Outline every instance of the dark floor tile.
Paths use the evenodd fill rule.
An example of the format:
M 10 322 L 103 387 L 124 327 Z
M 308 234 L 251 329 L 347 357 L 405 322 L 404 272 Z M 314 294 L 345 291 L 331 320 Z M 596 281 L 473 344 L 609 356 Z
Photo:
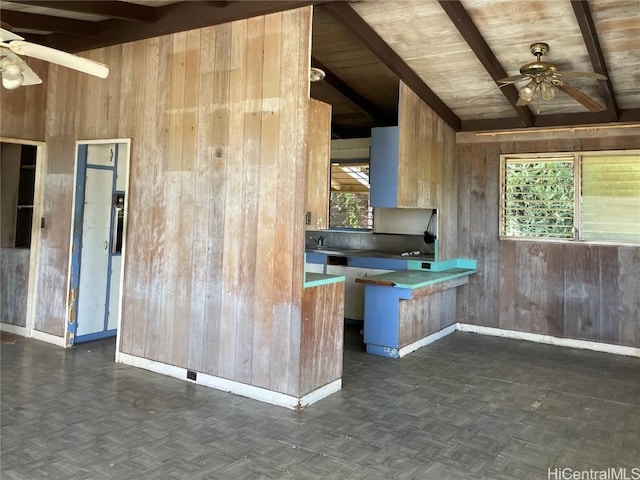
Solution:
M 2 344 L 0 367 L 1 479 L 22 480 L 203 479 L 355 479 L 432 480 L 546 479 L 548 468 L 566 466 L 573 468 L 635 466 L 640 453 L 640 359 L 631 358 L 469 334 L 455 333 L 398 361 L 364 354 L 359 330 L 347 327 L 343 390 L 298 413 L 120 364 L 114 364 L 114 340 L 99 341 L 65 350 L 28 339 Z

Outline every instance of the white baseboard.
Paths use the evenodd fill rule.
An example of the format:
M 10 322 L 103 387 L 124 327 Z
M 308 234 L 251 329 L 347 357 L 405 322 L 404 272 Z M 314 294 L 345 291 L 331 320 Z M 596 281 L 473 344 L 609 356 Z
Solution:
M 2 331 L 22 336 L 26 336 L 26 327 L 20 326 L 4 323 L 0 323 L 0 331 Z
M 340 390 L 342 385 L 341 379 L 336 380 L 301 397 L 289 395 L 219 377 L 197 372 L 197 381 L 187 380 L 187 369 L 119 352 L 117 356 L 118 362 L 177 378 L 186 381 L 257 400 L 267 403 L 297 410 L 301 409 L 316 402 L 325 397 Z
M 56 345 L 65 348 L 65 344 L 64 337 L 62 337 L 35 330 L 31 331 L 31 338 L 41 341 Z
M 459 331 L 515 339 L 573 348 L 584 349 L 601 352 L 627 356 L 640 357 L 640 348 L 616 345 L 597 342 L 557 337 L 549 335 L 540 334 L 489 327 L 480 326 L 462 323 L 457 323 L 457 330 Z
M 403 347 L 398 350 L 399 359 L 409 354 L 446 336 L 456 331 L 457 324 L 453 324 L 441 330 L 410 344 Z

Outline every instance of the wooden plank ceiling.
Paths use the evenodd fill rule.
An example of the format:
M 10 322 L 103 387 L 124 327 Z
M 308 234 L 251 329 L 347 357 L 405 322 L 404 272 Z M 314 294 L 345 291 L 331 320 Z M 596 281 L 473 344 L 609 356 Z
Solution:
M 529 0 L 525 2 L 506 0 L 373 0 L 355 2 L 293 1 L 195 1 L 179 2 L 167 0 L 105 1 L 30 1 L 1 2 L 2 20 L 30 41 L 73 52 L 206 26 L 315 3 L 310 64 L 326 70 L 325 80 L 312 84 L 311 96 L 332 105 L 332 127 L 335 138 L 368 137 L 370 127 L 397 124 L 398 79 L 405 83 L 453 128 L 460 131 L 549 126 L 565 126 L 640 121 L 640 55 L 637 47 L 640 43 L 640 11 L 635 0 Z M 526 81 L 498 89 L 499 78 L 518 74 L 520 66 L 535 60 L 528 49 L 532 42 L 547 42 L 551 47 L 542 60 L 555 63 L 560 71 L 598 72 L 608 77 L 607 81 L 578 78 L 569 81 L 604 107 L 602 112 L 592 112 L 560 90 L 552 100 L 533 101 L 529 106 L 517 106 L 518 90 Z

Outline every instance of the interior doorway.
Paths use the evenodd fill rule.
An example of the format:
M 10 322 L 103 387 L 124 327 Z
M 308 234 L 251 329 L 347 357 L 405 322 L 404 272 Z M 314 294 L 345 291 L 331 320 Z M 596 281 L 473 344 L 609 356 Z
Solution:
M 0 137 L 0 306 L 0 330 L 28 337 L 32 336 L 35 322 L 35 303 L 37 296 L 37 287 L 41 230 L 41 218 L 44 175 L 46 171 L 46 160 L 45 143 L 37 141 Z
M 71 253 L 70 257 L 69 316 L 67 323 L 66 346 L 107 337 L 116 336 L 120 313 L 124 245 L 126 241 L 126 196 L 130 147 L 130 139 L 77 141 Z

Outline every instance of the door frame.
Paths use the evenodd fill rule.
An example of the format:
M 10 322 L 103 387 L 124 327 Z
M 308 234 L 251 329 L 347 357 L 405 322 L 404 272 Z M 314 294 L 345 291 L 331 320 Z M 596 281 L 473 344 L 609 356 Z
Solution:
M 0 143 L 7 143 L 36 146 L 36 163 L 34 187 L 34 194 L 31 239 L 29 263 L 29 280 L 28 284 L 26 317 L 24 331 L 25 337 L 32 337 L 35 327 L 36 310 L 39 269 L 40 263 L 41 229 L 40 220 L 42 217 L 42 207 L 43 203 L 46 169 L 46 143 L 42 141 L 37 141 L 0 136 Z
M 128 207 L 128 197 L 131 157 L 131 138 L 112 138 L 108 139 L 78 140 L 75 143 L 75 151 L 73 192 L 69 249 L 69 259 L 67 281 L 67 305 L 65 319 L 64 347 L 68 348 L 74 345 L 74 334 L 70 329 L 75 320 L 76 310 L 77 292 L 73 293 L 72 282 L 72 274 L 74 267 L 73 261 L 74 255 L 74 235 L 76 216 L 77 189 L 79 163 L 78 158 L 79 149 L 81 145 L 109 144 L 125 144 L 127 152 L 126 159 L 124 216 L 123 223 L 122 249 L 121 256 L 121 269 L 119 281 L 120 285 L 118 303 L 118 317 L 116 337 L 117 344 L 119 343 L 122 315 L 122 306 L 125 264 L 126 264 L 126 250 Z M 114 171 L 114 176 L 118 174 Z

